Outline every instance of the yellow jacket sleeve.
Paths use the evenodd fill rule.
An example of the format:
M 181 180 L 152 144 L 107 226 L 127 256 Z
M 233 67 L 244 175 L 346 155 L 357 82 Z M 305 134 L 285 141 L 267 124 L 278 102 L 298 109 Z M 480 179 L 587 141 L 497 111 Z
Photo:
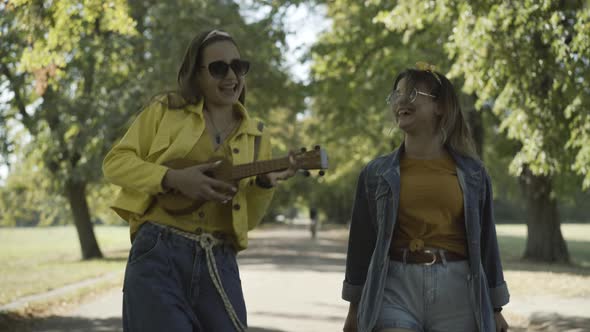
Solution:
M 250 185 L 245 188 L 248 208 L 248 230 L 251 230 L 258 225 L 265 214 L 274 194 L 274 188 L 269 189 L 260 187 L 253 181 Z M 262 135 L 258 160 L 268 160 L 272 158 L 272 152 L 269 135 L 266 130 Z
M 106 180 L 123 188 L 124 195 L 135 198 L 127 202 L 141 202 L 136 206 L 129 206 L 128 210 L 135 213 L 142 214 L 149 205 L 150 196 L 163 191 L 161 184 L 163 178 L 168 169 L 164 166 L 157 164 L 150 160 L 150 154 L 161 150 L 166 147 L 169 142 L 158 142 L 156 134 L 161 120 L 166 110 L 166 106 L 156 100 L 146 107 L 132 124 L 122 139 L 107 154 L 103 163 L 103 172 Z M 122 217 L 127 218 L 119 213 Z

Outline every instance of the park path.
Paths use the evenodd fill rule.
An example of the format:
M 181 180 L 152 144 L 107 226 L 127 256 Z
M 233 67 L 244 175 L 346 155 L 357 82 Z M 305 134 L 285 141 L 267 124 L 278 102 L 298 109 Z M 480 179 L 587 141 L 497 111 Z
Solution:
M 248 321 L 251 332 L 340 331 L 349 305 L 340 298 L 341 285 L 344 273 L 346 246 L 346 231 L 342 229 L 323 230 L 315 241 L 310 240 L 307 228 L 293 226 L 252 231 L 250 248 L 239 255 L 241 275 L 248 311 Z M 567 299 L 537 295 L 528 297 L 513 298 L 505 310 L 507 318 L 513 322 L 511 331 L 518 332 L 531 331 L 590 332 L 590 299 L 584 298 Z M 65 314 L 40 319 L 34 323 L 32 332 L 117 332 L 121 331 L 121 292 L 119 288 L 107 292 Z

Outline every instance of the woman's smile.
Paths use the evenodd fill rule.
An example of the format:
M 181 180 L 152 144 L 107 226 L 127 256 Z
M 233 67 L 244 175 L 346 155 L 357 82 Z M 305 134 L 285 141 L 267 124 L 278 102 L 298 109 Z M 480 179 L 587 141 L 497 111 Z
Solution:
M 220 85 L 218 88 L 222 95 L 226 96 L 227 97 L 234 97 L 238 91 L 237 92 L 238 83 L 234 82 L 232 83 L 228 83 Z

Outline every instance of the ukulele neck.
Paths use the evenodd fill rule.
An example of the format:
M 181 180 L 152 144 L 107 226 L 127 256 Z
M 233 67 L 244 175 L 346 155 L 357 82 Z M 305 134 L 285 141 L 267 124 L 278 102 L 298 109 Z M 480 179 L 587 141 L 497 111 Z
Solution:
M 236 181 L 245 178 L 249 177 L 268 173 L 287 169 L 290 165 L 289 157 L 285 157 L 279 159 L 267 160 L 234 166 L 232 172 L 232 180 Z

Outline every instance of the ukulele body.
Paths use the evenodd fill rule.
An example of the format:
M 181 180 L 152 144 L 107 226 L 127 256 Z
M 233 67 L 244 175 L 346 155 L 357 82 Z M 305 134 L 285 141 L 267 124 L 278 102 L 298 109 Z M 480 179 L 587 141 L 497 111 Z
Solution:
M 221 163 L 212 169 L 203 173 L 208 176 L 233 185 L 237 187 L 240 180 L 246 178 L 259 175 L 288 169 L 291 165 L 290 156 L 282 158 L 258 161 L 246 164 L 234 165 L 228 160 L 221 158 L 210 159 L 207 163 L 211 163 L 221 160 Z M 156 195 L 156 201 L 166 212 L 172 215 L 185 215 L 193 212 L 202 206 L 207 201 L 203 200 L 194 200 L 185 196 L 179 192 L 173 191 Z M 303 149 L 299 152 L 292 155 L 294 159 L 296 168 L 304 170 L 318 169 L 323 170 L 328 168 L 328 161 L 327 153 L 317 145 L 313 150 L 309 151 Z M 178 159 L 166 162 L 163 165 L 173 169 L 182 169 L 198 165 L 203 163 L 192 160 L 186 159 Z M 232 192 L 227 192 L 231 197 L 235 194 Z M 323 175 L 323 171 L 320 171 L 320 175 Z
M 202 199 L 194 200 L 177 191 L 173 191 L 157 195 L 156 198 L 157 204 L 163 208 L 169 215 L 183 215 L 188 214 L 200 208 L 207 201 Z M 211 163 L 221 161 L 219 165 L 212 169 L 204 172 L 204 174 L 215 179 L 229 183 L 237 187 L 239 180 L 233 180 L 232 175 L 233 165 L 228 160 L 221 158 L 214 158 L 204 163 Z M 202 162 L 186 159 L 177 159 L 164 163 L 164 165 L 172 169 L 182 169 L 202 164 Z M 233 195 L 235 193 L 227 192 L 227 194 Z

